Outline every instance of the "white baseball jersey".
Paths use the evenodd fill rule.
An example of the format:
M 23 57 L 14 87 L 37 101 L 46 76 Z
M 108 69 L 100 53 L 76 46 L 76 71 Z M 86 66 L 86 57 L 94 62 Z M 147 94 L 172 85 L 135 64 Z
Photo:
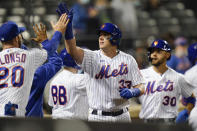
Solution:
M 61 69 L 54 77 L 50 83 L 49 98 L 48 104 L 53 107 L 52 112 L 52 116 L 53 118 L 72 119 L 82 119 L 87 120 L 88 114 L 88 103 L 86 91 L 86 87 L 85 85 L 87 80 L 87 76 L 84 74 L 75 74 L 65 69 Z
M 142 75 L 141 75 L 136 62 L 134 58 L 132 56 L 121 51 L 114 57 L 110 58 L 102 54 L 101 50 L 95 51 L 88 50 L 84 49 L 84 56 L 82 64 L 82 67 L 85 72 L 89 74 L 90 78 L 90 79 L 87 86 L 87 92 L 89 104 L 90 108 L 105 111 L 115 111 L 120 110 L 129 105 L 128 100 L 126 100 L 120 97 L 119 89 L 125 87 L 130 88 L 136 85 L 140 84 L 144 82 Z
M 197 75 L 197 64 L 191 68 L 187 71 L 185 73 L 185 79 L 189 81 L 195 88 L 193 92 L 196 98 L 197 96 L 197 79 L 196 81 Z M 197 101 L 196 104 L 194 108 L 192 110 L 189 117 L 189 122 L 191 126 L 192 124 L 192 127 L 196 129 L 194 130 L 197 131 Z
M 29 96 L 35 70 L 46 61 L 47 57 L 47 53 L 46 50 L 42 49 L 34 48 L 30 50 L 25 50 L 18 48 L 10 48 L 4 50 L 0 52 L 0 116 L 4 116 L 5 104 L 6 104 L 10 101 L 12 104 L 16 104 L 18 105 L 18 109 L 16 109 L 16 116 L 24 116 L 26 111 L 25 108 L 27 104 Z
M 183 75 L 179 73 L 168 67 L 168 70 L 162 74 L 162 75 L 154 71 L 153 66 L 148 68 L 141 71 L 144 78 L 146 80 L 145 91 L 144 95 L 141 96 L 142 108 L 140 114 L 140 118 L 146 119 L 167 118 L 174 118 L 177 116 L 178 112 L 178 104 L 180 95 L 182 95 L 187 98 L 188 97 L 192 95 L 192 93 L 193 87 L 185 80 Z

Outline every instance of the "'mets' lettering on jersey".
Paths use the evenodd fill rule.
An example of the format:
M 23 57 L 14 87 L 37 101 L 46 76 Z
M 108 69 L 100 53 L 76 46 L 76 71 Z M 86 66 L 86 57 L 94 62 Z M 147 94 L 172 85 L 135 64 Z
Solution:
M 173 91 L 173 81 L 172 83 L 169 79 L 167 82 L 164 82 L 167 84 L 163 85 L 158 85 L 154 90 L 154 88 L 156 81 L 149 81 L 147 85 L 146 92 L 145 90 L 144 94 L 147 95 L 150 93 L 152 94 L 156 92 L 169 91 Z
M 122 63 L 122 64 L 118 66 L 120 67 L 118 71 L 118 69 L 114 69 L 110 74 L 109 69 L 110 71 L 110 65 L 103 65 L 101 68 L 99 73 L 95 75 L 95 78 L 98 79 L 106 78 L 115 77 L 119 75 L 123 75 L 128 73 L 128 69 L 127 64 Z
M 0 57 L 0 63 L 1 65 L 8 64 L 12 63 L 19 62 L 25 63 L 26 58 L 26 54 L 22 53 L 23 54 L 16 53 L 18 54 L 12 53 L 8 54 L 4 54 L 4 55 Z

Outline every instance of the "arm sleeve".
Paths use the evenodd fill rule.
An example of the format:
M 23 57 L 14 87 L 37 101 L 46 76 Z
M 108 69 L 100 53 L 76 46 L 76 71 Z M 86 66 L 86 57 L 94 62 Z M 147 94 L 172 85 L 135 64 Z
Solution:
M 131 72 L 131 74 L 130 72 L 131 76 L 132 86 L 137 86 L 135 85 L 142 84 L 143 83 L 144 85 L 145 81 L 138 67 L 136 60 L 132 57 L 131 62 L 130 68 Z
M 38 68 L 37 69 L 34 75 L 33 84 L 32 88 L 34 88 L 38 89 L 38 87 L 43 88 L 44 88 L 47 82 L 61 69 L 62 64 L 62 60 L 58 55 L 56 52 L 54 53 L 52 54 L 54 55 L 49 56 L 49 61 L 43 65 Z
M 53 36 L 51 40 L 46 40 L 41 43 L 44 49 L 47 50 L 48 54 L 50 54 L 54 53 L 57 49 L 60 43 L 62 37 L 62 33 L 58 31 L 56 31 Z
M 179 75 L 181 76 L 178 80 L 179 87 L 181 88 L 181 93 L 185 98 L 186 96 L 186 98 L 191 96 L 194 88 L 194 86 L 193 86 L 185 79 L 183 75 Z
M 94 54 L 96 53 L 90 50 L 84 49 L 84 55 L 83 60 L 81 66 L 84 71 L 92 76 L 93 75 L 93 71 L 94 61 L 95 58 L 94 58 L 96 54 Z

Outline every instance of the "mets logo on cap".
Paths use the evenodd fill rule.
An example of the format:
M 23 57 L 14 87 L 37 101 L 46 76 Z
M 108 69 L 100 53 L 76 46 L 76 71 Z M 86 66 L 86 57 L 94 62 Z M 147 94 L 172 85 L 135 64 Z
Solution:
M 158 45 L 158 41 L 155 41 L 154 44 L 154 46 L 157 46 Z
M 101 27 L 102 30 L 105 26 L 105 25 L 104 23 Z

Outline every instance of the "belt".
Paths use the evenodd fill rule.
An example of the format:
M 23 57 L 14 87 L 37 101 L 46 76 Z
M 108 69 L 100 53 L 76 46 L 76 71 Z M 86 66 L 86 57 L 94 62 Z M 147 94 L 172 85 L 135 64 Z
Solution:
M 123 113 L 128 111 L 128 108 L 125 109 L 127 110 L 122 109 L 118 111 L 109 112 L 103 111 L 101 111 L 101 115 L 106 116 L 117 116 L 123 114 Z M 99 110 L 93 109 L 92 114 L 97 115 L 99 114 L 98 111 Z
M 170 122 L 171 123 L 175 123 L 175 118 L 159 118 L 157 119 L 144 119 L 144 122 L 147 123 L 166 123 Z

